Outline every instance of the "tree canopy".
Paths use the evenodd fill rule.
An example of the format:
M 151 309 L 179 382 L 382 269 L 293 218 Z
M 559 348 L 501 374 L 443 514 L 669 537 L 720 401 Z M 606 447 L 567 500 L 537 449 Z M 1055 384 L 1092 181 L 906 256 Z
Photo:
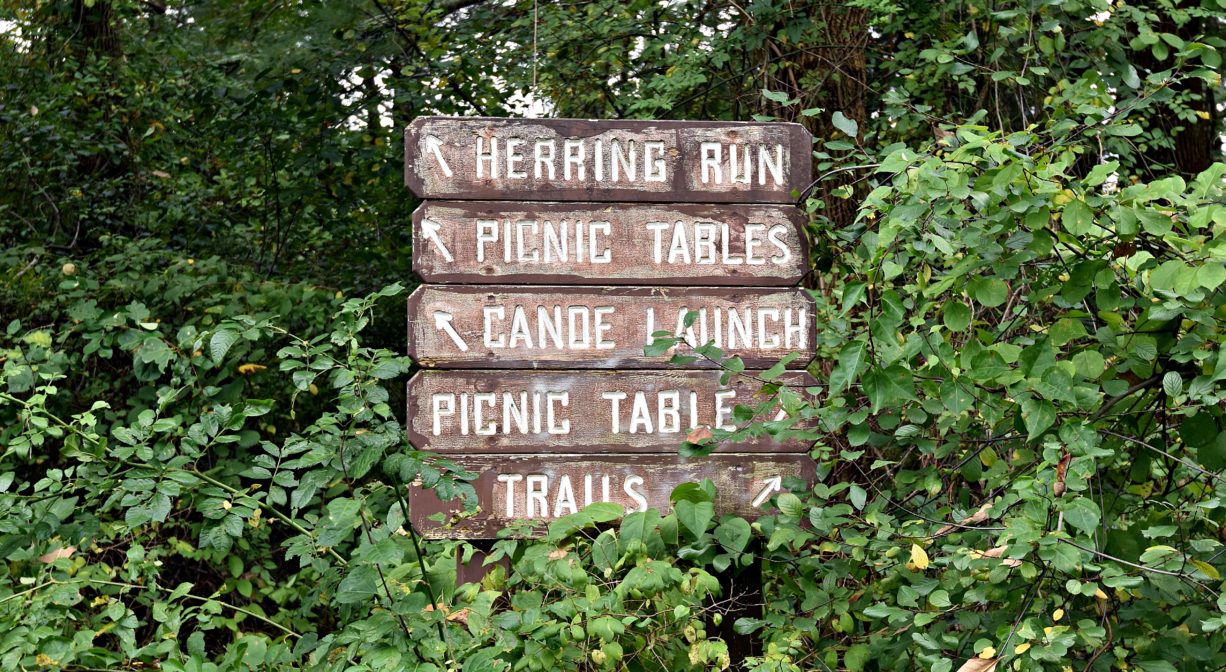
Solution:
M 1024 3 L 771 0 L 396 0 L 313 1 L 0 0 L 0 452 L 0 665 L 3 669 L 480 669 L 1002 670 L 1211 670 L 1226 667 L 1226 353 L 1226 225 L 1220 77 L 1225 3 L 1220 0 L 1039 0 Z M 814 185 L 797 200 L 807 214 L 819 346 L 816 401 L 768 378 L 762 386 L 801 419 L 815 421 L 816 486 L 774 498 L 778 513 L 753 522 L 716 513 L 709 483 L 678 487 L 671 510 L 629 514 L 600 504 L 554 522 L 543 540 L 501 539 L 485 550 L 501 564 L 479 582 L 457 585 L 455 564 L 476 550 L 466 542 L 422 540 L 408 520 L 403 488 L 415 479 L 447 498 L 472 491 L 454 464 L 408 445 L 404 430 L 404 291 L 412 287 L 410 217 L 417 202 L 403 187 L 402 129 L 426 114 L 799 121 L 814 134 Z M 738 408 L 738 429 L 713 440 L 795 430 Z M 744 365 L 707 345 L 695 352 L 737 373 Z M 744 583 L 761 584 L 760 609 L 743 616 Z M 677 446 L 687 456 L 710 451 L 703 442 Z

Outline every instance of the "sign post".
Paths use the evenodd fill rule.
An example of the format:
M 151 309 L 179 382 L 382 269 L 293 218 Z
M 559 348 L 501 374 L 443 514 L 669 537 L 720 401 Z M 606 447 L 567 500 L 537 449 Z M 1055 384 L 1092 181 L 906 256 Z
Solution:
M 481 509 L 472 517 L 453 516 L 460 507 L 416 486 L 410 490 L 411 521 L 428 538 L 490 539 L 510 524 L 541 532 L 550 521 L 595 502 L 617 502 L 631 512 L 652 507 L 667 511 L 671 490 L 681 483 L 710 479 L 717 485 L 719 511 L 752 517 L 766 510 L 788 477 L 814 478 L 807 442 L 794 434 L 717 446 L 709 457 L 684 458 L 676 450 L 695 432 L 736 429 L 735 406 L 764 407 L 756 374 L 792 353 L 801 353 L 777 381 L 803 393 L 815 383 L 803 369 L 816 350 L 813 300 L 796 287 L 809 266 L 802 216 L 792 204 L 810 180 L 811 137 L 797 124 L 659 121 L 532 120 L 428 117 L 415 120 L 406 131 L 406 185 L 426 201 L 414 214 L 413 267 L 425 281 L 408 299 L 408 352 L 423 369 L 408 383 L 408 433 L 415 447 L 445 454 L 478 476 L 474 483 Z M 643 350 L 660 330 L 677 336 L 681 348 L 713 344 L 728 356 L 737 355 L 750 370 L 723 380 L 717 363 L 701 358 L 684 368 L 668 366 L 674 351 L 648 357 Z M 785 412 L 768 404 L 761 420 L 783 420 Z

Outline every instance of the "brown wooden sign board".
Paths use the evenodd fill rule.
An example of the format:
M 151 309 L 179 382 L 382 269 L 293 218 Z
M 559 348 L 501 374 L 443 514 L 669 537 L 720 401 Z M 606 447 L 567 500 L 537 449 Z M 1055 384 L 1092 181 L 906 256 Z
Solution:
M 679 484 L 710 479 L 717 487 L 716 511 L 751 518 L 770 511 L 769 499 L 781 492 L 783 478 L 796 475 L 811 484 L 815 475 L 814 460 L 803 454 L 718 454 L 702 458 L 688 459 L 673 455 L 522 455 L 474 456 L 454 459 L 460 466 L 480 474 L 472 483 L 477 493 L 480 508 L 473 516 L 455 516 L 464 509 L 462 500 L 440 502 L 431 491 L 410 487 L 411 522 L 429 538 L 490 539 L 513 521 L 530 521 L 538 531 L 561 516 L 578 511 L 587 504 L 605 501 L 620 503 L 630 512 L 654 508 L 667 513 L 671 491 Z M 430 518 L 441 512 L 449 518 L 445 525 Z
M 802 368 L 815 354 L 814 301 L 797 289 L 738 288 L 437 286 L 422 285 L 408 299 L 408 354 L 425 368 L 522 368 L 545 369 L 590 368 L 659 368 L 668 364 L 672 352 L 650 358 L 643 353 L 656 331 L 674 332 L 696 347 L 713 341 L 728 356 L 739 355 L 748 368 L 767 368 L 794 351 L 803 354 L 791 363 L 791 368 Z M 712 368 L 717 364 L 700 359 L 692 368 Z M 691 310 L 699 317 L 687 328 L 683 322 Z
M 417 449 L 443 453 L 524 453 L 531 454 L 612 452 L 625 453 L 675 453 L 691 434 L 704 429 L 737 430 L 732 411 L 738 405 L 754 408 L 774 399 L 757 377 L 761 371 L 747 371 L 720 385 L 721 371 L 422 371 L 408 382 L 409 439 Z M 794 436 L 778 438 L 764 436 L 748 442 L 726 443 L 715 450 L 725 452 L 800 452 L 808 449 L 813 441 Z M 816 381 L 807 373 L 794 371 L 783 374 L 776 380 L 804 397 Z M 765 422 L 787 420 L 786 414 L 776 402 L 754 419 Z
M 499 202 L 426 202 L 414 214 L 413 269 L 427 282 L 455 283 L 600 284 L 795 286 L 809 267 L 803 215 L 793 206 L 757 205 L 533 203 Z
M 411 122 L 405 137 L 406 184 L 418 197 L 431 199 L 683 202 L 760 203 L 794 203 L 811 180 L 812 138 L 799 124 L 777 123 L 422 117 Z

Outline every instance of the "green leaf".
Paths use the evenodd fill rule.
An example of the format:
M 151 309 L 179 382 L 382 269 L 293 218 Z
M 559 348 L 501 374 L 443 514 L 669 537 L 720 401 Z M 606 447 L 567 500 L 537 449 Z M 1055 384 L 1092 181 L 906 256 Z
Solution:
M 852 484 L 849 488 L 849 499 L 856 510 L 863 510 L 867 500 L 867 491 L 858 485 Z
M 233 345 L 238 341 L 240 335 L 237 331 L 226 328 L 222 328 L 215 332 L 210 339 L 209 344 L 210 357 L 215 364 L 219 364 L 224 358 Z
M 598 637 L 603 641 L 607 642 L 612 641 L 625 632 L 625 625 L 618 619 L 611 616 L 600 616 L 589 621 L 586 628 L 588 632 Z
M 1120 165 L 1118 161 L 1113 160 L 1102 164 L 1096 165 L 1090 172 L 1085 179 L 1086 186 L 1098 186 L 1104 183 L 1111 175 L 1117 171 Z M 1132 75 L 1135 76 L 1135 68 Z
M 1030 398 L 1022 401 L 1021 406 L 1022 419 L 1028 433 L 1028 440 L 1034 440 L 1054 424 L 1056 417 L 1056 410 L 1053 404 L 1046 400 Z
M 841 132 L 850 137 L 856 137 L 858 134 L 858 123 L 855 121 L 846 117 L 841 111 L 835 111 L 832 116 L 832 124 Z
M 986 307 L 991 308 L 1002 305 L 1006 301 L 1008 294 L 1008 287 L 1004 281 L 994 277 L 981 277 L 972 280 L 968 288 L 971 295 L 977 302 Z
M 799 518 L 803 516 L 805 511 L 803 503 L 798 496 L 789 492 L 784 492 L 778 496 L 777 500 L 778 508 L 782 514 L 795 518 Z
M 1064 228 L 1073 236 L 1082 237 L 1089 233 L 1093 227 L 1093 214 L 1085 202 L 1078 197 L 1066 204 L 1061 215 L 1061 222 Z
M 789 96 L 784 92 L 774 91 L 764 88 L 762 90 L 762 95 L 767 99 L 785 106 L 791 104 Z
M 695 502 L 688 500 L 680 500 L 674 506 L 678 519 L 695 538 L 701 537 L 705 532 L 715 513 L 713 502 Z
M 1196 282 L 1202 287 L 1209 290 L 1214 290 L 1226 280 L 1226 266 L 1221 263 L 1213 262 L 1208 262 L 1203 266 L 1199 267 L 1196 271 Z
M 741 518 L 729 518 L 715 528 L 715 539 L 728 551 L 740 553 L 745 550 L 752 535 L 751 526 L 747 521 Z
M 1079 529 L 1084 533 L 1091 534 L 1098 527 L 1101 517 L 1098 505 L 1089 499 L 1082 497 L 1078 497 L 1067 502 L 1063 508 L 1065 522 Z
M 843 660 L 845 668 L 850 672 L 863 672 L 871 654 L 868 645 L 862 643 L 851 646 L 845 653 Z
M 657 357 L 663 355 L 668 351 L 677 343 L 679 339 L 672 337 L 653 337 L 652 341 L 643 347 L 644 356 L 651 357 Z
M 1183 392 L 1183 380 L 1181 375 L 1175 371 L 1170 371 L 1165 374 L 1162 379 L 1163 389 L 1168 397 L 1177 397 Z
M 577 531 L 602 523 L 610 522 L 618 519 L 625 515 L 625 508 L 620 504 L 613 502 L 599 502 L 588 505 L 579 511 L 560 517 L 548 525 L 548 539 L 555 542 L 563 539 L 573 534 Z
M 1105 359 L 1101 353 L 1096 350 L 1087 350 L 1078 353 L 1071 359 L 1078 374 L 1084 378 L 1093 379 L 1097 378 L 1103 374 L 1106 364 Z
M 349 604 L 362 602 L 370 600 L 374 596 L 376 589 L 376 571 L 373 566 L 365 565 L 352 568 L 348 575 L 342 580 L 337 590 L 335 601 L 342 604 Z
M 838 394 L 856 380 L 860 369 L 864 364 L 867 351 L 867 341 L 859 339 L 847 343 L 839 352 L 836 365 L 832 371 L 829 379 L 830 387 L 829 395 L 833 396 Z
M 1062 318 L 1050 327 L 1049 336 L 1054 346 L 1059 347 L 1079 338 L 1086 336 L 1087 333 L 1081 320 L 1070 318 Z
M 624 553 L 628 548 L 631 541 L 640 541 L 645 544 L 660 524 L 661 517 L 659 511 L 650 507 L 647 511 L 630 513 L 624 517 L 618 533 L 619 553 Z
M 943 309 L 942 314 L 943 324 L 953 332 L 960 332 L 965 330 L 969 327 L 971 318 L 971 312 L 968 306 L 959 301 L 954 300 L 947 303 Z
M 616 535 L 612 530 L 604 530 L 595 540 L 592 544 L 592 563 L 601 570 L 612 568 L 620 557 Z
M 928 597 L 928 601 L 933 607 L 940 608 L 946 608 L 951 606 L 952 604 L 948 591 L 941 589 L 933 591 Z
M 900 365 L 896 364 L 886 369 L 875 368 L 865 373 L 863 377 L 863 385 L 865 393 L 872 404 L 874 414 L 884 408 L 896 405 L 909 400 L 916 400 L 912 375 L 910 371 Z

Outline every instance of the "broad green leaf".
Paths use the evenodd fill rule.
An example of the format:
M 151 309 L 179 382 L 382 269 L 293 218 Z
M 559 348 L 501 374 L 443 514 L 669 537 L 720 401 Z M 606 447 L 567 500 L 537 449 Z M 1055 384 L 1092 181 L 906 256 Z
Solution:
M 1087 350 L 1078 353 L 1072 357 L 1072 361 L 1078 374 L 1083 377 L 1090 379 L 1095 379 L 1102 375 L 1105 369 L 1106 362 L 1102 354 L 1096 350 Z
M 1008 287 L 1003 280 L 993 277 L 984 278 L 980 277 L 971 281 L 969 288 L 971 296 L 982 305 L 989 308 L 997 307 L 1005 303 L 1008 296 Z
M 847 117 L 840 111 L 835 111 L 832 116 L 832 124 L 840 131 L 850 137 L 856 137 L 858 134 L 858 123 Z
M 1032 441 L 1052 426 L 1056 419 L 1056 409 L 1050 401 L 1032 398 L 1024 400 L 1021 404 L 1022 419 L 1028 433 L 1028 439 Z
M 377 588 L 377 577 L 375 567 L 368 565 L 353 567 L 339 584 L 335 598 L 338 603 L 345 604 L 350 604 L 368 601 L 373 597 Z
M 866 340 L 856 339 L 847 343 L 839 352 L 836 365 L 832 371 L 829 379 L 831 396 L 839 394 L 858 378 L 860 369 L 864 366 L 868 349 Z
M 752 535 L 751 526 L 747 521 L 741 518 L 730 518 L 716 527 L 715 538 L 723 547 L 732 552 L 740 553 L 744 551 Z
M 843 657 L 844 667 L 850 672 L 863 672 L 870 656 L 870 648 L 865 644 L 860 643 L 852 646 L 845 652 Z
M 695 502 L 688 500 L 677 501 L 674 507 L 678 519 L 687 530 L 696 538 L 701 537 L 706 531 L 709 524 L 714 516 L 714 504 L 708 501 L 700 502 Z
M 598 502 L 589 505 L 574 513 L 564 515 L 548 525 L 548 538 L 555 542 L 565 538 L 578 531 L 600 523 L 607 523 L 618 519 L 625 515 L 625 508 L 620 504 L 612 502 Z
M 1093 214 L 1084 201 L 1078 198 L 1066 203 L 1061 218 L 1061 222 L 1064 228 L 1073 236 L 1081 237 L 1090 233 L 1093 228 Z
M 240 334 L 236 331 L 228 328 L 223 328 L 215 332 L 211 337 L 209 343 L 210 357 L 215 364 L 219 364 L 239 338 Z
M 942 319 L 946 327 L 955 332 L 960 332 L 965 330 L 969 327 L 971 318 L 971 311 L 966 305 L 959 301 L 954 300 L 947 303 L 942 312 Z
M 1168 397 L 1177 397 L 1183 392 L 1183 380 L 1180 374 L 1175 371 L 1170 371 L 1163 375 L 1162 383 L 1164 391 Z
M 778 496 L 777 501 L 778 508 L 782 514 L 795 518 L 799 518 L 803 516 L 805 511 L 803 503 L 798 496 L 789 492 L 784 492 Z
M 873 407 L 873 412 L 879 412 L 881 409 L 908 401 L 916 400 L 912 375 L 910 371 L 900 365 L 896 364 L 886 369 L 873 369 L 865 373 L 863 377 L 863 388 Z
M 1101 519 L 1101 515 L 1098 505 L 1089 499 L 1082 497 L 1077 497 L 1065 503 L 1063 510 L 1065 522 L 1077 528 L 1086 534 L 1092 534 L 1097 527 Z

